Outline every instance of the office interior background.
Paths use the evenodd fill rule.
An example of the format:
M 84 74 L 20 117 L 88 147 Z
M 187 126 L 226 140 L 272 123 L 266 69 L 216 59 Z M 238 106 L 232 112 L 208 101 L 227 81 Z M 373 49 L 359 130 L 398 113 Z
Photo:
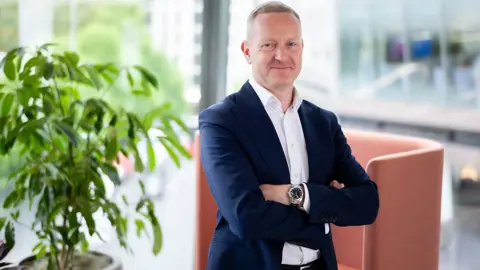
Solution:
M 298 11 L 301 17 L 305 44 L 303 70 L 296 84 L 302 96 L 316 104 L 337 113 L 344 127 L 349 127 L 429 138 L 440 141 L 446 148 L 442 202 L 442 241 L 440 269 L 465 270 L 480 269 L 480 258 L 476 255 L 480 248 L 480 92 L 480 0 L 423 0 L 283 0 Z M 126 99 L 120 90 L 109 94 L 110 101 L 140 113 L 170 100 L 194 133 L 199 110 L 235 91 L 250 77 L 250 70 L 240 50 L 240 44 L 245 35 L 247 17 L 252 8 L 263 1 L 249 0 L 0 0 L 0 56 L 16 46 L 35 46 L 47 43 L 56 43 L 55 51 L 75 50 L 83 60 L 145 65 L 158 77 L 160 88 L 151 99 Z M 106 242 L 91 238 L 91 247 L 104 251 L 122 259 L 125 269 L 194 269 L 195 167 L 192 160 L 184 160 L 178 170 L 159 144 L 155 149 L 159 157 L 154 171 L 130 174 L 124 172 L 121 186 L 115 188 L 112 196 L 126 195 L 133 200 L 140 195 L 134 183 L 140 174 L 155 201 L 164 234 L 164 246 L 160 256 L 151 255 L 147 238 L 138 238 L 133 231 L 131 238 L 134 254 L 127 254 L 118 245 L 106 219 L 102 226 Z M 17 235 L 17 247 L 9 256 L 12 261 L 30 255 L 35 235 L 20 226 Z M 18 154 L 0 158 L 0 196 L 8 191 L 7 177 L 22 161 Z M 21 215 L 27 224 L 32 215 L 26 206 Z M 192 136 L 183 138 L 187 145 L 192 143 Z

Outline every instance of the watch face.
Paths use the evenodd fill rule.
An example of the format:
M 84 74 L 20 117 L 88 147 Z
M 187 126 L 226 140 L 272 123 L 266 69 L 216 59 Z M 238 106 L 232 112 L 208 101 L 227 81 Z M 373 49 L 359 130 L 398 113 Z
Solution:
M 299 187 L 295 187 L 290 190 L 290 194 L 292 199 L 295 200 L 301 199 L 303 195 L 303 192 L 301 188 Z

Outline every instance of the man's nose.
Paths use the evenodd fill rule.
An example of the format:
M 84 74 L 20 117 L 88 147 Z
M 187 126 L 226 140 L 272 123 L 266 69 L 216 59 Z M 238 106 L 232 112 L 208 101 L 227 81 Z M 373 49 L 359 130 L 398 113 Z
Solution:
M 279 61 L 284 61 L 282 60 L 286 59 L 287 51 L 286 53 L 286 48 L 282 47 L 283 46 L 278 46 L 275 51 L 275 59 Z

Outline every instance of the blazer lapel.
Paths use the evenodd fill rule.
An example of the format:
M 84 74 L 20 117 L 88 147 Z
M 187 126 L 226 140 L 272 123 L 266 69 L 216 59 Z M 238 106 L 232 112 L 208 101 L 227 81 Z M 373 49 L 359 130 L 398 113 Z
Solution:
M 285 184 L 290 183 L 290 178 L 288 166 L 281 144 L 275 129 L 263 105 L 252 87 L 247 81 L 242 87 L 237 96 L 236 105 L 234 111 L 240 124 L 244 130 L 268 168 L 269 171 L 273 173 L 275 179 L 270 179 L 281 184 Z
M 324 156 L 321 150 L 322 145 L 320 143 L 321 139 L 315 129 L 315 122 L 312 118 L 313 114 L 311 109 L 305 105 L 305 103 L 300 106 L 299 111 L 298 111 L 305 139 L 308 161 L 309 177 L 308 181 L 315 182 L 321 181 L 321 158 Z

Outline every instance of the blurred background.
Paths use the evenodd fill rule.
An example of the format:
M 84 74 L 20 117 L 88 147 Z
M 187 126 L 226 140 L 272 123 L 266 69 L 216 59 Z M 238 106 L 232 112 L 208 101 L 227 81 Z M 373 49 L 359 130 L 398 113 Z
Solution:
M 296 85 L 302 96 L 316 104 L 337 113 L 343 126 L 430 138 L 442 142 L 446 148 L 442 205 L 442 246 L 439 269 L 466 270 L 480 269 L 480 181 L 480 52 L 480 1 L 474 0 L 335 0 L 283 0 L 298 11 L 302 19 L 305 45 L 303 70 Z M 0 56 L 16 46 L 34 46 L 49 42 L 58 44 L 57 50 L 76 50 L 84 60 L 107 61 L 123 64 L 142 64 L 158 76 L 160 87 L 152 99 L 134 100 L 123 98 L 121 89 L 109 92 L 111 102 L 141 113 L 170 100 L 195 133 L 198 112 L 228 94 L 236 91 L 249 78 L 250 70 L 240 50 L 240 44 L 245 35 L 247 14 L 261 1 L 247 0 L 0 0 Z M 147 238 L 137 238 L 133 231 L 131 238 L 134 255 L 121 251 L 106 218 L 102 230 L 106 243 L 94 238 L 90 246 L 122 259 L 125 269 L 194 269 L 195 167 L 192 160 L 185 160 L 178 170 L 160 145 L 155 150 L 158 156 L 156 170 L 133 174 L 132 161 L 125 157 L 119 168 L 123 181 L 122 187 L 111 188 L 111 196 L 120 200 L 120 195 L 125 194 L 133 201 L 141 195 L 134 182 L 141 176 L 147 183 L 147 189 L 157 205 L 157 210 L 164 233 L 164 248 L 157 258 L 151 254 Z M 12 261 L 30 255 L 36 236 L 20 225 L 17 234 L 17 247 L 9 256 Z M 8 189 L 5 178 L 22 162 L 17 154 L 0 158 L 0 194 L 2 201 Z M 184 136 L 184 146 L 191 147 L 193 137 Z

